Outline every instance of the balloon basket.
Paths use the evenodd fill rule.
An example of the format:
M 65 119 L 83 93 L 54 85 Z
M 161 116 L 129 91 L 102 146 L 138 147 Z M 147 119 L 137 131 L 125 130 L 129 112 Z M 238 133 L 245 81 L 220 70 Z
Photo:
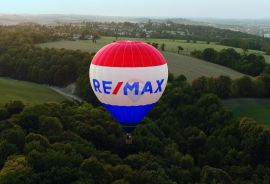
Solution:
M 126 138 L 125 143 L 129 145 L 132 144 L 132 134 L 131 133 L 127 133 L 126 136 Z

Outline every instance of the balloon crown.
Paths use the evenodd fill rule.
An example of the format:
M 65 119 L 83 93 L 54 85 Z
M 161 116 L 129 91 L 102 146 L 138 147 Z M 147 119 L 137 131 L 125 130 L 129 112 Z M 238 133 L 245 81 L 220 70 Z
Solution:
M 114 42 L 105 46 L 98 51 L 94 57 L 92 61 L 92 64 L 101 66 L 120 67 L 140 67 L 157 66 L 161 65 L 166 64 L 166 61 L 162 54 L 155 48 L 152 46 L 144 42 L 138 41 L 126 41 L 122 40 L 120 41 Z

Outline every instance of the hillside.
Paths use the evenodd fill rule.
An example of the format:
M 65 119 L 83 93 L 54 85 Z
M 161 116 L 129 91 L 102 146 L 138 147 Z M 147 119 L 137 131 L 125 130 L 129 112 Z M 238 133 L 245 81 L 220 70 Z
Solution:
M 154 42 L 159 43 L 160 46 L 163 42 L 166 45 L 164 50 L 171 52 L 177 52 L 177 47 L 181 45 L 184 49 L 183 53 L 188 53 L 195 50 L 203 50 L 207 48 L 213 48 L 217 50 L 218 51 L 223 50 L 221 49 L 233 48 L 240 53 L 243 53 L 242 49 L 233 47 L 230 47 L 222 45 L 212 42 L 209 44 L 205 43 L 207 42 L 202 42 L 198 41 L 197 43 L 187 43 L 186 40 L 177 40 L 173 41 L 170 39 L 147 39 L 147 40 L 140 38 L 119 38 L 119 40 L 123 39 L 130 40 L 139 40 L 147 42 Z M 51 42 L 39 44 L 42 48 L 63 48 L 75 50 L 78 49 L 84 51 L 90 52 L 95 52 L 100 49 L 100 48 L 106 44 L 113 42 L 116 39 L 113 37 L 102 37 L 101 39 L 97 40 L 96 44 L 92 43 L 92 41 L 86 40 L 70 41 L 64 40 L 55 42 Z M 254 50 L 249 50 L 249 53 L 253 53 L 262 54 L 265 58 L 268 63 L 270 63 L 270 55 L 264 55 L 264 53 L 265 52 Z
M 216 77 L 222 75 L 229 76 L 233 79 L 243 76 L 244 75 L 240 73 L 231 69 L 215 64 L 205 61 L 187 56 L 175 54 L 176 53 L 167 52 L 163 53 L 167 61 L 169 69 L 169 71 L 175 75 L 177 75 L 181 74 L 187 77 L 188 81 L 191 81 L 197 78 L 202 76 L 211 77 Z
M 176 75 L 180 75 L 182 74 L 186 76 L 189 81 L 191 81 L 196 78 L 202 76 L 208 76 L 206 77 L 225 75 L 229 76 L 234 79 L 243 76 L 243 74 L 225 67 L 208 62 L 183 55 L 176 53 L 176 48 L 178 44 L 182 44 L 184 48 L 187 48 L 190 52 L 191 48 L 198 49 L 207 48 L 208 44 L 198 43 L 199 44 L 181 42 L 177 43 L 169 40 L 156 39 L 154 40 L 146 40 L 153 42 L 165 43 L 168 46 L 167 51 L 163 52 L 164 55 L 168 63 L 169 69 L 170 72 Z M 100 49 L 104 45 L 113 41 L 113 37 L 103 37 L 102 39 L 98 40 L 97 44 L 94 44 L 90 41 L 66 41 L 50 42 L 42 44 L 38 44 L 43 48 L 64 48 L 73 50 L 77 50 L 77 49 L 91 53 L 96 51 Z M 211 46 L 219 48 L 219 45 L 211 44 Z M 224 47 L 226 46 L 221 46 Z
M 12 100 L 19 100 L 23 102 L 27 105 L 34 105 L 43 103 L 48 102 L 60 102 L 67 99 L 63 96 L 54 91 L 47 87 L 38 84 L 27 82 L 20 81 L 9 79 L 4 78 L 0 78 L 0 104 L 4 104 Z

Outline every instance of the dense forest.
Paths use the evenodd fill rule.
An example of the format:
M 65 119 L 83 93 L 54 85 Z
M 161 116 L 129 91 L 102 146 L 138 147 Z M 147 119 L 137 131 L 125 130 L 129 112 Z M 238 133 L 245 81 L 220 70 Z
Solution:
M 60 86 L 64 86 L 76 81 L 80 73 L 84 74 L 87 72 L 91 58 L 90 54 L 85 52 L 60 49 L 42 49 L 33 45 L 37 43 L 59 39 L 59 37 L 49 36 L 47 32 L 41 31 L 27 27 L 13 30 L 12 27 L 9 29 L 3 29 L 0 33 L 0 76 L 10 77 L 21 80 L 25 80 L 43 84 L 46 84 Z
M 183 183 L 270 183 L 270 176 L 269 159 L 270 153 L 270 129 L 248 118 L 234 119 L 232 113 L 226 110 L 217 96 L 212 94 L 199 92 L 186 82 L 184 77 L 180 76 L 175 79 L 171 79 L 164 95 L 158 104 L 135 130 L 133 144 L 125 145 L 125 135 L 121 128 L 101 106 L 94 106 L 88 103 L 66 102 L 59 104 L 49 103 L 26 108 L 21 102 L 13 101 L 0 109 L 0 151 L 1 155 L 0 164 L 2 168 L 0 172 L 0 180 L 2 184 L 21 183 L 74 183 L 78 184 L 87 183 L 132 183 L 164 184 Z
M 0 75 L 13 78 L 60 86 L 64 86 L 75 81 L 77 85 L 76 93 L 88 102 L 67 101 L 60 103 L 49 103 L 32 106 L 25 106 L 21 101 L 13 101 L 0 107 L 0 184 L 47 184 L 51 183 L 64 184 L 104 184 L 108 183 L 119 184 L 131 184 L 144 183 L 151 184 L 222 183 L 226 184 L 231 183 L 270 183 L 270 128 L 260 124 L 249 118 L 234 118 L 233 113 L 224 108 L 220 98 L 238 97 L 270 97 L 270 67 L 266 65 L 256 78 L 245 77 L 235 80 L 222 76 L 215 78 L 200 78 L 189 84 L 184 76 L 177 76 L 169 75 L 169 80 L 165 93 L 157 105 L 134 131 L 133 145 L 125 145 L 125 134 L 119 125 L 97 101 L 90 88 L 88 74 L 89 61 L 93 55 L 79 51 L 48 49 L 37 48 L 34 44 L 46 41 L 61 39 L 56 36 L 52 37 L 43 30 L 39 31 L 34 28 L 20 28 L 27 31 L 15 29 L 11 31 L 6 27 L 0 30 Z

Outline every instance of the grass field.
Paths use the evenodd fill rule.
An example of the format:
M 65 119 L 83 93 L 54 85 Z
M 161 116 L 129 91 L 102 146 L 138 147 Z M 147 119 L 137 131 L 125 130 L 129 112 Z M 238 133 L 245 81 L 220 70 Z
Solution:
M 177 54 L 176 51 L 165 51 L 163 53 L 168 63 L 169 68 L 169 72 L 175 74 L 176 76 L 182 74 L 187 77 L 188 81 L 192 81 L 192 80 L 201 76 L 208 76 L 206 77 L 225 75 L 229 76 L 234 79 L 243 76 L 243 74 L 228 68 L 208 62 L 187 56 Z M 113 37 L 103 37 L 102 39 L 98 40 L 97 44 L 94 44 L 90 41 L 65 41 L 51 42 L 39 45 L 42 47 L 55 48 L 64 48 L 73 50 L 77 49 L 88 52 L 95 52 L 106 44 L 113 41 Z M 172 50 L 173 46 L 173 41 L 166 40 L 168 41 L 168 48 L 170 45 Z M 156 41 L 154 42 L 161 41 L 167 41 L 165 40 L 160 40 L 156 39 L 151 41 Z M 194 44 L 190 43 L 190 47 Z M 197 45 L 202 45 L 198 43 Z
M 38 84 L 27 82 L 20 81 L 9 79 L 4 78 L 0 78 L 0 105 L 2 105 L 10 101 L 11 100 L 19 100 L 23 102 L 27 105 L 32 105 L 39 104 L 47 102 L 60 102 L 66 99 L 67 98 L 63 96 L 54 91 L 47 87 Z
M 261 99 L 245 98 L 242 98 L 238 99 L 233 99 L 225 100 L 223 104 L 237 116 L 242 117 L 242 116 L 249 117 L 253 118 L 259 122 L 262 123 L 270 125 L 270 99 Z
M 188 43 L 184 40 L 176 40 L 174 41 L 170 39 L 147 39 L 147 40 L 140 38 L 119 38 L 121 41 L 121 39 L 134 40 L 139 40 L 147 42 L 156 42 L 160 44 L 164 43 L 165 45 L 166 43 L 165 50 L 171 52 L 177 52 L 177 46 L 182 46 L 187 53 L 188 53 L 194 50 L 203 50 L 206 48 L 213 48 L 219 51 L 226 48 L 230 48 L 231 47 L 215 44 L 217 43 L 213 43 L 207 44 L 206 42 Z M 116 39 L 113 37 L 102 37 L 101 39 L 97 40 L 97 43 L 95 44 L 88 40 L 68 41 L 62 40 L 64 41 L 51 42 L 40 44 L 39 45 L 44 48 L 44 47 L 53 48 L 51 47 L 58 48 L 63 48 L 75 50 L 77 49 L 88 52 L 95 52 L 105 45 L 106 44 L 110 43 Z M 265 58 L 268 63 L 270 63 L 270 56 L 268 55 L 264 55 L 264 54 L 265 53 L 261 51 L 249 50 L 249 53 L 255 53 L 262 54 Z M 238 52 L 242 53 L 242 50 L 239 48 L 235 48 Z
M 218 76 L 222 75 L 229 76 L 233 79 L 243 76 L 243 74 L 223 66 L 215 64 L 205 61 L 190 57 L 189 56 L 179 55 L 175 53 L 167 52 L 163 53 L 167 61 L 169 69 L 169 73 L 170 72 L 176 75 L 182 74 L 186 76 L 189 82 L 199 77 L 204 76 L 210 77 L 214 76 Z

